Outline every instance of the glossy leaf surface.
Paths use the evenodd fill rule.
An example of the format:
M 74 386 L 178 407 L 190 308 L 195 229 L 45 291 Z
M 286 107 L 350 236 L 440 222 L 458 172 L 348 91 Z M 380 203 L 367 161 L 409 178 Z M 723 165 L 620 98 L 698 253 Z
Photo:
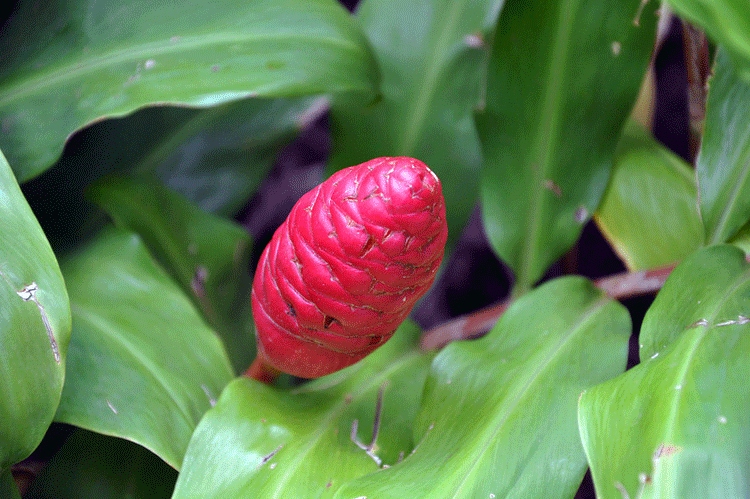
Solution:
M 175 490 L 174 498 L 290 497 L 301 498 L 330 498 L 345 481 L 378 470 L 375 460 L 351 440 L 353 422 L 358 421 L 357 440 L 370 444 L 373 432 L 378 390 L 383 389 L 382 409 L 377 440 L 373 453 L 386 464 L 393 464 L 414 449 L 411 429 L 420 399 L 431 356 L 420 352 L 416 346 L 420 330 L 408 320 L 383 347 L 355 365 L 292 390 L 277 389 L 246 378 L 237 379 L 227 386 L 215 407 L 209 411 L 199 425 L 191 441 Z
M 705 29 L 715 42 L 725 45 L 733 60 L 732 64 L 736 66 L 742 76 L 746 81 L 750 81 L 750 11 L 746 0 L 668 0 L 669 4 L 681 17 Z
M 33 482 L 29 491 L 24 495 L 25 499 L 163 499 L 170 498 L 178 473 L 163 461 L 143 447 L 123 439 L 101 435 L 83 430 L 78 430 L 69 437 L 61 449 Z
M 232 377 L 230 364 L 221 343 L 174 281 L 155 263 L 138 237 L 132 233 L 108 229 L 84 248 L 67 258 L 62 267 L 70 295 L 74 326 L 68 360 L 68 374 L 56 420 L 101 433 L 126 438 L 151 450 L 169 464 L 178 470 L 195 425 Z
M 750 80 L 744 81 L 739 78 L 726 52 L 720 48 L 717 52 L 714 73 L 709 83 L 709 93 L 706 105 L 706 117 L 700 152 L 696 162 L 696 174 L 698 181 L 701 216 L 706 227 L 706 243 L 711 244 L 729 241 L 750 218 L 750 119 Z
M 337 493 L 336 498 L 371 497 L 379 499 L 407 497 L 452 498 L 522 498 L 537 497 L 570 499 L 575 493 L 587 468 L 579 440 L 576 422 L 576 400 L 583 389 L 615 376 L 624 370 L 631 321 L 623 306 L 608 299 L 583 278 L 559 278 L 541 286 L 518 300 L 507 310 L 490 333 L 480 340 L 454 343 L 446 347 L 433 361 L 414 432 L 417 449 L 400 463 L 347 484 Z
M 634 103 L 653 48 L 656 2 L 649 2 L 640 16 L 640 26 L 634 25 L 637 2 L 601 2 L 593 0 L 539 1 L 510 0 L 503 6 L 490 60 L 486 109 L 476 117 L 484 154 L 481 198 L 486 231 L 494 250 L 516 273 L 516 293 L 528 290 L 543 274 L 549 265 L 571 246 L 598 205 L 607 183 L 620 130 Z
M 71 328 L 71 317 L 67 292 L 57 261 L 43 232 L 22 193 L 4 156 L 0 151 L 0 394 L 0 472 L 26 457 L 37 447 L 51 422 L 59 401 L 65 374 L 65 364 Z
M 382 72 L 380 100 L 368 105 L 355 105 L 348 100 L 335 102 L 331 114 L 334 149 L 329 165 L 329 173 L 381 156 L 410 156 L 425 162 L 440 178 L 444 185 L 450 234 L 449 245 L 457 238 L 477 201 L 478 187 L 478 170 L 481 163 L 481 154 L 472 114 L 480 99 L 480 80 L 486 64 L 487 50 L 486 43 L 503 0 L 365 0 L 358 5 L 357 19 L 372 45 Z
M 742 252 L 733 247 L 721 245 L 699 250 L 675 269 L 648 312 L 642 327 L 641 363 L 620 377 L 586 391 L 579 402 L 579 422 L 582 439 L 590 464 L 597 494 L 601 499 L 631 497 L 668 499 L 750 497 L 750 432 L 747 423 L 750 400 L 747 396 L 747 380 L 750 374 L 750 322 L 746 315 L 750 305 L 750 267 Z
M 177 281 L 221 337 L 237 374 L 248 367 L 254 358 L 255 343 L 250 305 L 250 290 L 252 283 L 249 260 L 253 242 L 246 230 L 230 221 L 204 212 L 165 187 L 155 178 L 148 176 L 110 176 L 91 186 L 88 192 L 91 199 L 107 211 L 119 226 L 138 233 L 150 252 Z
M 704 239 L 702 222 L 697 209 L 697 189 L 693 170 L 679 157 L 657 142 L 638 127 L 630 125 L 620 141 L 611 179 L 599 208 L 595 214 L 596 223 L 629 270 L 645 270 L 679 262 L 703 244 Z
M 6 55 L 0 73 L 0 113 L 4 130 L 0 141 L 22 182 L 38 174 L 55 161 L 67 136 L 77 129 L 103 117 L 125 115 L 142 106 L 163 103 L 207 107 L 249 96 L 271 97 L 309 95 L 331 92 L 354 92 L 366 101 L 373 97 L 378 71 L 364 37 L 341 5 L 333 0 L 224 0 L 208 3 L 192 0 L 178 4 L 135 0 L 57 0 L 37 4 L 23 1 L 0 37 L 0 53 Z

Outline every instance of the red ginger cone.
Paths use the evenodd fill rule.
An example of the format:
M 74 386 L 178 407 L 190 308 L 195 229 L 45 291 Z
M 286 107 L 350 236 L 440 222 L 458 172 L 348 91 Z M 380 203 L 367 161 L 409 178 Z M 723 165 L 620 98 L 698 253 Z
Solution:
M 447 233 L 444 199 L 438 177 L 421 161 L 405 157 L 384 157 L 341 170 L 302 197 L 276 232 L 260 258 L 253 285 L 252 302 L 258 347 L 258 362 L 299 377 L 315 378 L 337 371 L 360 360 L 388 340 L 433 282 L 443 256 Z

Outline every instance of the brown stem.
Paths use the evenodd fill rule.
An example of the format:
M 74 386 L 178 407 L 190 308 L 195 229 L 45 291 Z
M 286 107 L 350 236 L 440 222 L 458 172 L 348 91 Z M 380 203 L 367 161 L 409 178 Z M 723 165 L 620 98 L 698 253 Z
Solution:
M 243 376 L 248 377 L 269 385 L 272 385 L 280 375 L 282 373 L 275 368 L 266 364 L 258 357 L 257 357 L 243 374 Z
M 482 335 L 491 329 L 505 310 L 510 304 L 510 300 L 504 300 L 486 308 L 451 320 L 426 331 L 421 337 L 421 348 L 426 351 L 439 348 L 453 341 L 475 338 Z M 613 299 L 622 299 L 634 296 L 644 295 L 657 292 L 664 284 L 675 265 L 667 266 L 645 271 L 627 272 L 620 273 L 597 280 L 593 283 Z

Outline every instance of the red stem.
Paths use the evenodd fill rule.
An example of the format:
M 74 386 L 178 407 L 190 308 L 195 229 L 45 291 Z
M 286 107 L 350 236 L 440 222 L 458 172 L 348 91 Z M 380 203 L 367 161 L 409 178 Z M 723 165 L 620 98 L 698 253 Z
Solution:
M 425 331 L 421 339 L 421 349 L 426 350 L 437 349 L 453 341 L 474 338 L 482 335 L 491 329 L 505 310 L 510 304 L 510 300 L 504 300 L 488 307 L 466 315 L 456 318 Z M 613 299 L 622 299 L 630 297 L 655 293 L 662 287 L 675 265 L 667 266 L 645 271 L 619 273 L 598 280 L 593 283 Z
M 266 364 L 258 357 L 257 357 L 243 374 L 243 376 L 248 377 L 269 385 L 272 385 L 280 375 L 282 372 Z

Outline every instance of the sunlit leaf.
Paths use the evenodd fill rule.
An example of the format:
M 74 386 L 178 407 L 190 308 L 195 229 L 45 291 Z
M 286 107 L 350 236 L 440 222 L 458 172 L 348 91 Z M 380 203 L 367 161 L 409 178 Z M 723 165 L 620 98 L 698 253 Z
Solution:
M 252 283 L 249 260 L 252 243 L 247 231 L 232 222 L 204 212 L 165 187 L 151 176 L 110 176 L 91 186 L 88 193 L 91 199 L 105 209 L 118 225 L 138 233 L 152 254 L 181 285 L 184 293 L 190 296 L 207 320 L 221 336 L 236 373 L 244 371 L 252 362 L 255 352 L 254 330 L 250 307 L 250 290 Z
M 611 179 L 599 208 L 595 214 L 596 223 L 629 270 L 644 270 L 679 262 L 703 244 L 704 239 L 702 222 L 697 209 L 697 191 L 694 172 L 683 160 L 650 137 L 639 127 L 631 125 L 620 140 Z
M 588 390 L 582 395 L 579 405 L 579 421 L 582 440 L 587 453 L 598 499 L 642 498 L 664 499 L 750 497 L 750 430 L 747 424 L 750 400 L 746 393 L 750 370 L 750 266 L 738 248 L 722 245 L 699 250 L 675 269 L 646 315 L 642 328 L 641 364 L 617 378 Z
M 61 152 L 65 139 L 75 130 L 104 117 L 124 115 L 146 105 L 166 103 L 202 107 L 211 106 L 246 97 L 269 97 L 311 95 L 332 92 L 353 92 L 366 101 L 371 100 L 377 80 L 377 67 L 366 41 L 344 8 L 335 0 L 219 0 L 208 3 L 194 0 L 177 3 L 137 0 L 55 0 L 38 3 L 22 1 L 0 35 L 3 63 L 0 69 L 0 113 L 3 131 L 0 141 L 22 182 L 49 168 Z
M 653 49 L 656 1 L 646 4 L 637 27 L 634 22 L 639 2 L 602 2 L 594 0 L 540 1 L 509 0 L 504 5 L 498 25 L 489 67 L 486 109 L 477 118 L 484 156 L 481 184 L 481 196 L 485 227 L 494 251 L 516 272 L 516 294 L 529 289 L 543 274 L 549 265 L 571 246 L 598 205 L 607 183 L 620 130 L 634 103 Z
M 630 326 L 629 316 L 623 306 L 608 299 L 583 278 L 571 277 L 548 282 L 516 301 L 505 313 L 490 333 L 482 339 L 450 344 L 434 359 L 414 431 L 417 448 L 400 463 L 347 484 L 337 493 L 336 498 L 370 497 L 379 499 L 408 497 L 441 498 L 572 498 L 582 479 L 587 465 L 579 439 L 576 421 L 576 402 L 583 389 L 615 376 L 624 370 Z
M 137 236 L 128 232 L 107 230 L 78 252 L 68 256 L 62 266 L 71 299 L 74 324 L 68 359 L 68 373 L 56 420 L 101 433 L 125 438 L 148 448 L 178 470 L 195 426 L 232 376 L 231 366 L 221 343 L 174 281 L 154 262 Z
M 44 234 L 25 199 L 4 156 L 0 151 L 0 394 L 0 472 L 8 469 L 10 465 L 27 457 L 39 444 L 52 420 L 59 401 L 65 374 L 65 365 L 71 328 L 71 316 L 67 292 L 57 261 Z
M 331 497 L 344 481 L 379 469 L 375 458 L 390 466 L 413 450 L 412 425 L 419 403 L 431 355 L 421 353 L 417 348 L 419 329 L 407 321 L 390 341 L 371 355 L 353 366 L 290 391 L 273 388 L 249 379 L 238 379 L 227 386 L 216 406 L 208 412 L 197 428 L 189 447 L 175 490 L 174 498 L 292 497 L 301 499 Z M 372 440 L 378 393 L 381 389 L 383 394 L 377 441 L 370 456 L 351 439 L 354 420 L 358 421 L 356 439 L 366 445 Z

